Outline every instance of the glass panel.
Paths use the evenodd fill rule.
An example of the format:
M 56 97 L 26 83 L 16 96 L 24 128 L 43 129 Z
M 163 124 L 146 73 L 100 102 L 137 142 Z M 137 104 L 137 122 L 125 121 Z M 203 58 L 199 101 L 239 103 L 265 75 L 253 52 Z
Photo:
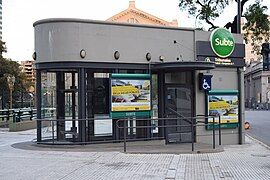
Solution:
M 97 136 L 112 136 L 112 119 L 108 116 L 110 115 L 104 114 L 97 114 L 95 115 L 94 128 L 94 135 Z
M 41 101 L 41 118 L 55 118 L 56 116 L 56 74 L 54 73 L 41 72 L 41 96 L 42 94 Z
M 190 88 L 180 87 L 168 87 L 167 90 L 167 107 L 172 110 L 179 114 L 185 117 L 191 117 L 191 92 Z
M 95 119 L 93 124 L 89 124 L 88 129 L 89 127 L 89 135 L 100 136 L 112 136 L 112 128 L 113 130 L 112 119 L 108 116 L 110 116 L 110 107 L 109 84 L 110 86 L 109 79 L 109 73 L 96 72 L 92 72 L 90 71 L 88 72 L 87 73 L 87 117 L 89 118 L 93 118 Z
M 63 89 L 60 88 L 59 90 L 61 94 L 64 93 L 64 102 L 58 105 L 59 106 L 64 106 L 64 118 L 67 119 L 78 119 L 78 108 L 77 110 L 78 104 L 78 73 L 74 72 L 65 72 L 64 75 L 64 86 L 62 85 L 59 86 L 65 88 Z M 72 121 L 66 121 L 65 124 L 65 138 L 71 139 L 74 140 L 75 138 L 74 133 L 78 133 L 78 121 L 74 120 Z
M 166 106 L 166 113 L 169 117 L 174 118 L 180 118 L 178 119 L 165 121 L 167 125 L 178 125 L 180 126 L 176 127 L 167 128 L 167 133 L 169 141 L 176 142 L 190 142 L 191 140 L 191 126 L 190 119 L 183 119 L 186 117 L 191 117 L 192 115 L 192 101 L 191 92 L 190 88 L 184 87 L 168 87 L 167 90 L 165 108 Z
M 153 119 L 158 118 L 158 78 L 157 74 L 152 74 L 152 117 Z M 152 120 L 151 122 L 151 126 L 158 126 L 158 120 Z M 152 128 L 152 133 L 158 133 L 158 128 Z
M 132 127 L 136 127 L 136 119 L 137 118 L 134 117 L 130 118 L 130 120 L 128 122 L 127 126 L 131 128 L 128 128 L 128 135 L 135 135 L 136 133 L 136 128 L 132 128 Z
M 192 80 L 191 72 L 169 72 L 171 73 L 166 73 L 165 76 L 165 83 L 176 84 L 191 84 Z

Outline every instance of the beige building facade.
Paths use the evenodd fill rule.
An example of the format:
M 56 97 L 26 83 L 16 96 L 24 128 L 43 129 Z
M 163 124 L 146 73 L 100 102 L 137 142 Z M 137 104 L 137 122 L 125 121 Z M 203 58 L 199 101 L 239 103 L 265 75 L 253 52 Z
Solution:
M 34 83 L 36 79 L 35 76 L 34 64 L 34 60 L 25 60 L 27 61 L 22 61 L 21 63 L 22 73 L 23 71 L 26 75 L 27 79 L 28 80 L 33 83 Z
M 107 19 L 106 21 L 117 22 L 127 23 L 142 24 L 154 25 L 161 26 L 165 26 L 178 27 L 178 23 L 176 19 L 175 19 L 170 22 L 164 20 L 155 16 L 145 12 L 135 7 L 135 1 L 129 1 L 129 5 L 127 9 Z

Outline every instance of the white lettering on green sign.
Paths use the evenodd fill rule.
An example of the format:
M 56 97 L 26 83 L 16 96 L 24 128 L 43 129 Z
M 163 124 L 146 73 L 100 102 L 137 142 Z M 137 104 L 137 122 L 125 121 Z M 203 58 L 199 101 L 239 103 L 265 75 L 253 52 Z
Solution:
M 233 44 L 233 41 L 228 40 L 224 38 L 225 39 L 221 40 L 218 38 L 216 38 L 215 41 L 217 46 L 220 46 L 218 45 L 223 46 L 233 46 L 234 42 Z
M 235 43 L 234 39 L 232 35 L 227 29 L 223 28 L 217 28 L 219 29 L 215 29 L 211 34 L 210 39 L 212 49 L 215 54 L 220 57 L 225 58 L 229 56 L 233 53 L 235 47 Z

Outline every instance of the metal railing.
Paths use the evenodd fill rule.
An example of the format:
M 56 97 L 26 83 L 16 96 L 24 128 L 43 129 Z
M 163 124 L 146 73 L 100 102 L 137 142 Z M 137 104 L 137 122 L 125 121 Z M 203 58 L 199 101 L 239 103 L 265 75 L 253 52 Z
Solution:
M 36 109 L 32 109 L 32 108 L 30 109 L 6 109 L 0 110 L 0 121 L 8 123 L 8 122 L 12 121 L 13 123 L 20 122 L 24 120 L 34 120 L 32 119 L 36 118 Z
M 169 130 L 170 128 L 179 129 L 185 127 L 190 127 L 191 141 L 191 149 L 193 152 L 195 148 L 194 144 L 196 143 L 195 134 L 195 128 L 200 126 L 205 127 L 207 126 L 211 128 L 212 132 L 212 148 L 215 149 L 216 147 L 216 135 L 219 135 L 218 141 L 221 146 L 221 123 L 220 116 L 198 116 L 196 117 L 172 118 L 155 118 L 157 119 L 147 118 L 135 119 L 131 117 L 123 119 L 114 120 L 106 119 L 114 121 L 115 125 L 115 133 L 113 137 L 109 139 L 100 138 L 100 140 L 93 140 L 93 137 L 97 137 L 93 133 L 87 138 L 82 138 L 82 134 L 79 130 L 78 125 L 80 122 L 84 122 L 86 124 L 92 123 L 96 120 L 102 120 L 100 119 L 92 119 L 94 118 L 86 119 L 37 119 L 37 121 L 43 122 L 50 121 L 51 132 L 48 132 L 48 137 L 41 137 L 41 142 L 36 142 L 42 144 L 65 144 L 62 140 L 70 140 L 67 144 L 85 144 L 108 143 L 123 142 L 123 148 L 125 153 L 127 150 L 127 142 L 131 141 L 154 140 L 161 139 L 165 139 L 165 144 L 170 143 L 168 138 Z M 145 136 L 142 138 L 135 138 L 132 136 L 128 135 L 128 130 L 133 133 L 135 129 L 144 129 L 148 132 L 151 131 L 149 136 Z M 76 128 L 72 127 L 70 129 L 64 128 L 60 130 L 57 128 L 57 124 L 65 123 L 67 122 L 76 122 Z M 164 135 L 154 137 L 152 133 L 151 133 L 154 128 L 164 129 Z M 169 124 L 168 121 L 180 121 L 184 119 L 188 119 L 191 124 L 180 125 L 182 124 Z M 64 138 L 59 141 L 57 137 L 60 134 L 64 135 Z M 152 125 L 151 122 L 157 120 L 159 125 Z M 86 130 L 87 128 L 85 130 L 85 136 L 89 134 L 90 129 Z M 205 119 L 211 120 L 213 121 L 209 123 L 205 123 Z M 134 120 L 136 120 L 136 124 L 127 123 Z M 98 136 L 103 138 L 107 134 L 100 134 L 104 136 Z M 73 137 L 66 138 L 68 134 Z M 144 120 L 145 123 L 137 123 Z M 122 138 L 121 135 L 120 130 L 122 130 Z M 138 124 L 146 124 L 144 125 L 136 125 Z M 218 134 L 215 133 L 218 129 Z
M 155 128 L 164 128 L 166 133 L 168 128 L 173 128 L 190 127 L 191 129 L 191 150 L 194 151 L 194 147 L 195 139 L 194 129 L 195 127 L 204 126 L 212 127 L 212 136 L 213 140 L 212 141 L 212 146 L 214 150 L 216 147 L 216 138 L 215 140 L 216 132 L 216 126 L 218 129 L 219 141 L 219 145 L 221 145 L 221 120 L 220 116 L 205 116 L 198 115 L 197 117 L 193 117 L 173 118 L 167 118 L 147 119 L 135 119 L 138 121 L 147 121 L 156 120 L 160 121 L 181 120 L 185 120 L 189 119 L 190 125 L 165 125 L 151 126 L 153 125 L 147 126 L 148 125 L 142 126 L 127 126 L 127 122 L 130 121 L 130 118 L 117 120 L 117 124 L 116 124 L 118 129 L 123 129 L 124 133 L 124 152 L 126 152 L 127 148 L 126 149 L 126 144 L 128 140 L 127 137 L 127 130 L 130 129 Z M 198 119 L 212 119 L 212 123 L 205 123 L 205 121 L 198 121 Z M 167 145 L 168 139 L 168 134 L 167 132 L 165 136 L 166 143 Z M 119 122 L 123 121 L 123 126 L 119 126 Z M 215 118 L 216 118 L 218 117 L 218 122 L 216 122 Z M 148 140 L 153 138 L 145 138 L 145 140 Z M 161 123 L 164 124 L 166 123 Z

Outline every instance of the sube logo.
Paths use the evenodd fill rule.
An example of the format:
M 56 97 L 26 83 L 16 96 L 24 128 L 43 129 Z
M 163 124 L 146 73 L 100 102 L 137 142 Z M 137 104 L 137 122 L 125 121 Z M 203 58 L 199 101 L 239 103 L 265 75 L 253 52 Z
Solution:
M 215 54 L 220 57 L 225 58 L 229 56 L 233 53 L 235 47 L 235 43 L 234 39 L 232 35 L 227 29 L 223 28 L 217 28 L 211 33 L 210 40 L 212 49 Z

